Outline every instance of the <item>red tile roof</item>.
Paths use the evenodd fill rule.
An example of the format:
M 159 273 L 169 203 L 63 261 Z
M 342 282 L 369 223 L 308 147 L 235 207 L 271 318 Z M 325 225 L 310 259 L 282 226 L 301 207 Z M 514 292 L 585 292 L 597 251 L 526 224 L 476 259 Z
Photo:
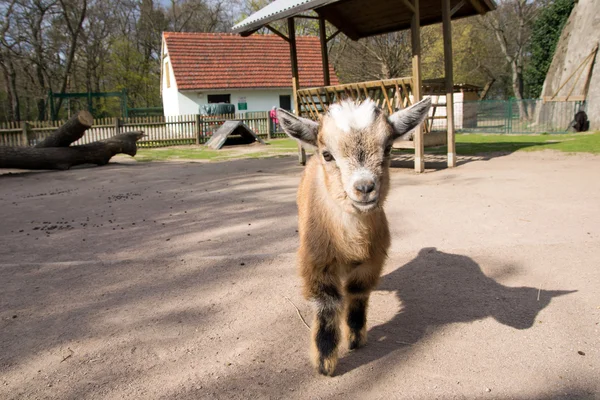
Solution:
M 187 33 L 165 32 L 163 33 L 178 89 L 187 90 L 237 88 L 291 88 L 291 67 L 288 43 L 276 35 L 263 35 L 255 34 L 248 37 L 242 37 L 236 34 L 220 33 Z M 320 44 L 318 37 L 298 36 L 297 43 L 300 87 L 323 86 L 323 77 Z M 330 76 L 331 84 L 339 84 L 335 71 L 330 67 Z

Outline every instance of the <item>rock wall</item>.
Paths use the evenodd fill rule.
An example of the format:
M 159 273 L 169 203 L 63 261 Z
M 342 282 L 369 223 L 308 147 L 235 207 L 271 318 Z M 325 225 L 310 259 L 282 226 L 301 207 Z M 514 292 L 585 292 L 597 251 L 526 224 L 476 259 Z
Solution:
M 600 41 L 600 0 L 579 0 L 574 7 L 561 35 L 550 67 L 545 80 L 541 96 L 553 96 L 562 84 L 578 67 Z M 591 72 L 587 100 L 585 109 L 591 124 L 590 129 L 600 130 L 600 53 L 595 59 Z M 579 79 L 571 95 L 579 95 L 584 93 L 586 69 Z M 560 90 L 557 97 L 567 96 L 578 73 Z M 542 108 L 552 109 L 552 105 L 546 105 Z M 542 110 L 538 117 L 547 113 Z

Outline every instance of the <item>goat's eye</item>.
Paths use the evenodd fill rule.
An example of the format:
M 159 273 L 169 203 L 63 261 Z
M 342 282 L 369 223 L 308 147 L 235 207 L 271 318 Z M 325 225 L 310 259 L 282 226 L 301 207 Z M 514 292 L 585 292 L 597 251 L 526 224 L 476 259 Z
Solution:
M 384 151 L 385 156 L 389 156 L 390 155 L 392 150 L 392 146 L 390 145 L 386 146 L 386 147 Z
M 328 151 L 324 151 L 323 150 L 322 155 L 325 161 L 329 162 L 334 160 L 334 159 L 333 155 L 329 152 Z

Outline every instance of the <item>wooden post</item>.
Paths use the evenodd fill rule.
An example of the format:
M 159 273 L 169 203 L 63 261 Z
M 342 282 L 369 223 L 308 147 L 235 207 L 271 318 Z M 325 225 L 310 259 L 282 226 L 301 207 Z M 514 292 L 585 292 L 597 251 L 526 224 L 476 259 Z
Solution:
M 196 138 L 196 145 L 200 145 L 201 138 L 202 134 L 201 117 L 199 114 L 196 114 L 195 117 Z
M 293 17 L 287 19 L 288 23 L 288 33 L 290 49 L 290 55 L 292 71 L 292 81 L 293 97 L 295 114 L 298 116 L 300 115 L 300 111 L 297 93 L 299 83 L 299 79 L 298 64 L 296 43 L 295 32 L 295 23 Z M 306 165 L 306 153 L 303 147 L 298 143 L 298 153 L 299 161 L 301 165 Z
M 21 123 L 22 134 L 21 137 L 21 142 L 22 146 L 26 147 L 29 145 L 28 138 L 28 131 L 29 127 L 27 122 L 23 121 Z
M 121 125 L 119 117 L 117 117 L 114 119 L 115 135 L 121 134 L 120 133 L 120 127 Z
M 298 86 L 297 79 L 293 77 L 293 83 L 292 81 L 293 86 L 294 104 L 295 114 L 299 116 L 300 114 L 300 109 L 298 101 L 297 92 Z M 306 165 L 306 152 L 305 150 L 299 142 L 298 145 L 298 154 L 299 162 L 302 166 Z
M 455 136 L 453 94 L 454 90 L 453 77 L 452 42 L 450 5 L 450 0 L 442 0 L 443 32 L 444 53 L 445 73 L 446 110 L 447 116 L 447 149 L 448 153 L 447 164 L 448 167 L 456 167 L 456 161 Z
M 275 126 L 274 121 L 271 120 L 270 113 L 268 110 L 266 113 L 265 111 L 265 117 L 267 134 L 267 138 L 270 142 L 274 133 L 274 130 Z
M 330 76 L 328 54 L 327 41 L 327 37 L 325 19 L 321 16 L 319 16 L 319 33 L 321 49 L 323 70 L 324 83 L 325 87 L 330 85 Z
M 411 23 L 412 60 L 413 81 L 412 90 L 415 103 L 421 100 L 422 79 L 421 76 L 421 65 L 420 26 L 419 0 L 413 0 L 414 12 L 412 16 Z M 414 164 L 414 168 L 417 173 L 420 173 L 424 171 L 424 153 L 423 130 L 422 124 L 416 128 L 414 138 L 415 157 Z

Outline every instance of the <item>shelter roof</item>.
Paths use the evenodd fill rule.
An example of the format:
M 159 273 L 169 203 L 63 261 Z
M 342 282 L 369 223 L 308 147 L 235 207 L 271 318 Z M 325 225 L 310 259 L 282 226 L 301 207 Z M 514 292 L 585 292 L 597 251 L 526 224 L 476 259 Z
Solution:
M 411 1 L 367 0 L 276 0 L 239 23 L 232 28 L 232 32 L 246 36 L 250 35 L 266 25 L 278 20 L 303 14 L 308 11 L 313 10 L 349 37 L 355 40 L 366 37 L 410 28 L 412 13 L 410 7 Z M 451 0 L 451 8 L 456 11 L 452 14 L 452 19 L 456 19 L 486 13 L 497 8 L 493 0 Z M 442 22 L 442 8 L 439 0 L 419 0 L 420 24 L 423 26 Z

